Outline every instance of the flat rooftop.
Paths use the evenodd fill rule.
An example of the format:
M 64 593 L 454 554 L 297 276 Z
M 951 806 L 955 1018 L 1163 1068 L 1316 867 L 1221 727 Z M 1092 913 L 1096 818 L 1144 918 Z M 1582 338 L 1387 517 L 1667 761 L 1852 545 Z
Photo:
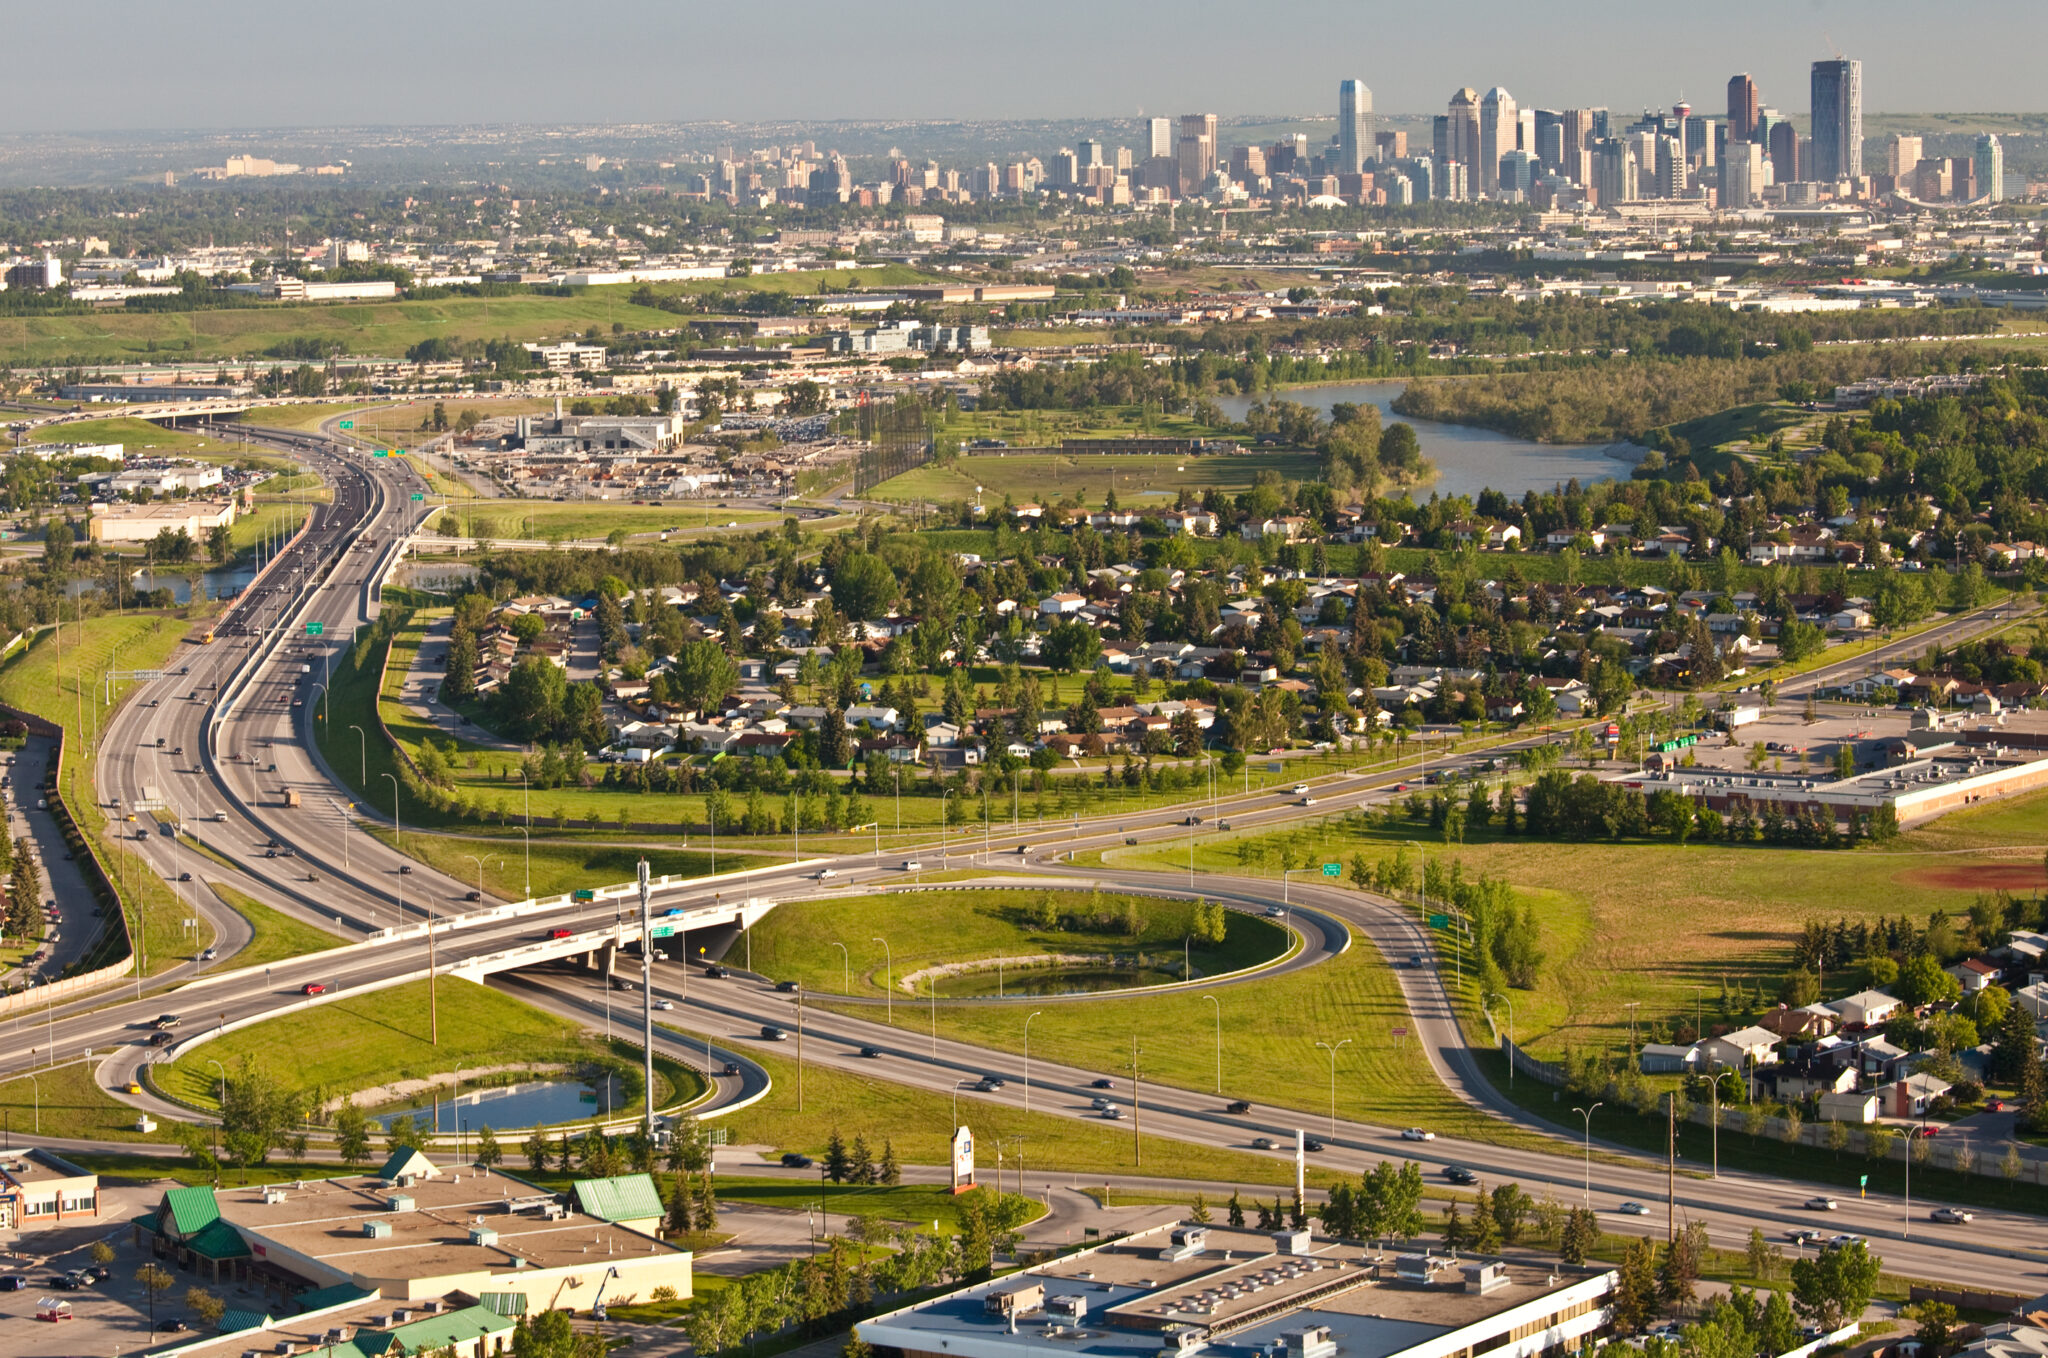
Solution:
M 1556 1296 L 1565 1315 L 1574 1309 L 1561 1293 L 1587 1285 L 1604 1294 L 1605 1270 L 1552 1269 L 1536 1264 L 1388 1252 L 1316 1238 L 1298 1252 L 1285 1252 L 1272 1233 L 1210 1226 L 1198 1252 L 1174 1248 L 1174 1226 L 1163 1226 L 1084 1253 L 862 1323 L 864 1338 L 925 1353 L 945 1350 L 970 1358 L 1005 1353 L 1079 1353 L 1101 1358 L 1155 1358 L 1174 1349 L 1174 1334 L 1198 1333 L 1200 1352 L 1236 1358 L 1267 1358 L 1289 1333 L 1324 1325 L 1343 1358 L 1389 1358 L 1427 1342 Z M 1035 1286 L 1044 1289 L 1044 1303 L 1011 1320 L 988 1304 L 990 1296 Z
M 374 1174 L 288 1184 L 218 1189 L 215 1196 L 222 1217 L 238 1229 L 350 1276 L 381 1278 L 420 1278 L 484 1272 L 495 1274 L 596 1263 L 610 1258 L 684 1254 L 664 1243 L 563 1206 L 554 1195 L 496 1171 L 465 1168 L 395 1188 Z M 496 1234 L 488 1243 L 473 1243 L 470 1232 L 480 1228 Z M 367 1234 L 371 1222 L 383 1223 L 389 1234 Z M 410 1199 L 410 1207 L 392 1207 L 393 1198 Z

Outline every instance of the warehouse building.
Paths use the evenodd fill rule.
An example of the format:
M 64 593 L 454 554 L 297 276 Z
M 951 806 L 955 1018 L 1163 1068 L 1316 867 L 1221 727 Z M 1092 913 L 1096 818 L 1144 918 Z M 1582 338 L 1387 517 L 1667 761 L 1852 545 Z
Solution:
M 90 541 L 104 543 L 142 542 L 151 540 L 166 529 L 175 533 L 181 529 L 198 542 L 215 527 L 233 525 L 237 511 L 233 500 L 188 500 L 137 504 L 118 502 L 96 505 L 87 526 Z

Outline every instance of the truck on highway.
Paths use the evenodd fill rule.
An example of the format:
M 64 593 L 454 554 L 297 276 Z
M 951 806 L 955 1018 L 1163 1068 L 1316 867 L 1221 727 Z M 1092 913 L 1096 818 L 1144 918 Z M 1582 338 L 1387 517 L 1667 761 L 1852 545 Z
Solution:
M 287 809 L 298 809 L 301 804 L 300 793 L 295 789 L 287 789 L 284 793 L 284 804 Z

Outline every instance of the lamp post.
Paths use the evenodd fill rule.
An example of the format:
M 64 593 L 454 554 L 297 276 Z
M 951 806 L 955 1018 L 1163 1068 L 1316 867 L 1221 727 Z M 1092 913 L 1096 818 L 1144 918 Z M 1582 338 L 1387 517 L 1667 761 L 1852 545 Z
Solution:
M 1025 1020 L 1024 1031 L 1024 1105 L 1027 1116 L 1030 1109 L 1030 1023 L 1044 1011 L 1034 1011 Z
M 885 951 L 885 1022 L 893 1027 L 893 971 L 891 954 L 887 941 L 880 937 L 873 937 L 871 941 L 881 944 Z
M 1302 868 L 1300 869 L 1283 869 L 1283 908 L 1290 908 L 1289 886 L 1292 875 L 1296 873 L 1319 873 L 1321 868 Z
M 1220 1001 L 1213 995 L 1205 994 L 1200 997 L 1210 1002 L 1214 1007 L 1215 1029 L 1215 1093 L 1222 1093 L 1221 1067 L 1221 1044 Z
M 846 951 L 846 945 L 835 938 L 831 945 L 839 950 L 839 994 L 850 996 L 853 992 L 853 955 Z
M 1334 1138 L 1336 1134 L 1336 1070 L 1337 1052 L 1342 1046 L 1350 1044 L 1353 1039 L 1343 1039 L 1334 1045 L 1319 1040 L 1314 1044 L 1329 1051 L 1331 1076 L 1330 1083 L 1330 1135 Z
M 483 868 L 485 861 L 503 862 L 499 856 L 480 856 L 465 853 L 461 855 L 477 865 L 478 899 L 480 903 L 483 895 Z
M 425 929 L 429 959 L 429 988 L 430 1044 L 438 1046 L 438 1025 L 436 967 L 436 943 L 434 933 L 434 913 L 430 903 L 426 908 L 426 922 Z M 383 775 L 392 782 L 394 794 L 393 816 L 394 822 L 394 842 L 402 845 L 402 831 L 400 816 L 399 784 L 394 774 L 387 773 Z M 399 919 L 404 909 L 402 881 L 397 889 Z
M 34 1073 L 25 1071 L 0 1083 L 10 1083 L 14 1080 L 25 1078 L 30 1079 L 32 1083 L 32 1095 L 34 1103 L 34 1129 L 36 1135 L 40 1136 L 40 1102 L 39 1081 Z
M 1509 1083 L 1512 1090 L 1514 1083 L 1515 1065 L 1514 1056 L 1515 1052 L 1513 1007 L 1511 998 L 1501 994 L 1490 992 L 1483 996 L 1483 1001 L 1498 1000 L 1507 1006 L 1509 1015 Z
M 349 728 L 359 735 L 359 759 L 360 771 L 359 783 L 367 790 L 366 740 L 363 730 L 359 725 L 351 724 Z
M 1585 1208 L 1590 1211 L 1590 1118 L 1593 1111 L 1602 1106 L 1604 1101 L 1597 1101 L 1585 1108 L 1574 1107 L 1572 1111 L 1582 1115 L 1585 1130 L 1584 1155 L 1585 1172 L 1584 1201 Z

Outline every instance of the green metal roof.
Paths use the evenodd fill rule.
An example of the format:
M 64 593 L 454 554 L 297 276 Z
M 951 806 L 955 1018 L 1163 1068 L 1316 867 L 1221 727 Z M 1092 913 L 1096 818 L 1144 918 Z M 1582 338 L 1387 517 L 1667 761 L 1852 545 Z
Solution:
M 394 1346 L 409 1354 L 424 1353 L 475 1340 L 479 1337 L 514 1329 L 515 1322 L 482 1306 L 474 1306 L 397 1327 L 389 1331 Z
M 369 1299 L 378 1294 L 351 1284 L 343 1283 L 303 1293 L 293 1299 L 300 1313 L 305 1313 L 324 1310 L 330 1307 Z
M 201 1257 L 216 1261 L 250 1257 L 250 1248 L 238 1233 L 224 1220 L 216 1219 L 205 1226 L 196 1234 L 184 1238 L 183 1243 Z
M 662 1218 L 666 1210 L 650 1175 L 639 1173 L 605 1178 L 576 1180 L 573 1185 L 579 1208 L 585 1214 L 609 1222 Z
M 527 1312 L 528 1298 L 525 1292 L 495 1292 L 478 1294 L 479 1305 L 501 1316 L 514 1317 L 523 1315 Z
M 175 1187 L 166 1191 L 159 1209 L 159 1233 L 164 1231 L 164 1218 L 168 1217 L 169 1232 L 180 1237 L 191 1237 L 221 1218 L 213 1188 L 207 1185 Z
M 274 1319 L 268 1312 L 230 1309 L 224 1311 L 218 1325 L 219 1332 L 226 1334 L 268 1327 Z

